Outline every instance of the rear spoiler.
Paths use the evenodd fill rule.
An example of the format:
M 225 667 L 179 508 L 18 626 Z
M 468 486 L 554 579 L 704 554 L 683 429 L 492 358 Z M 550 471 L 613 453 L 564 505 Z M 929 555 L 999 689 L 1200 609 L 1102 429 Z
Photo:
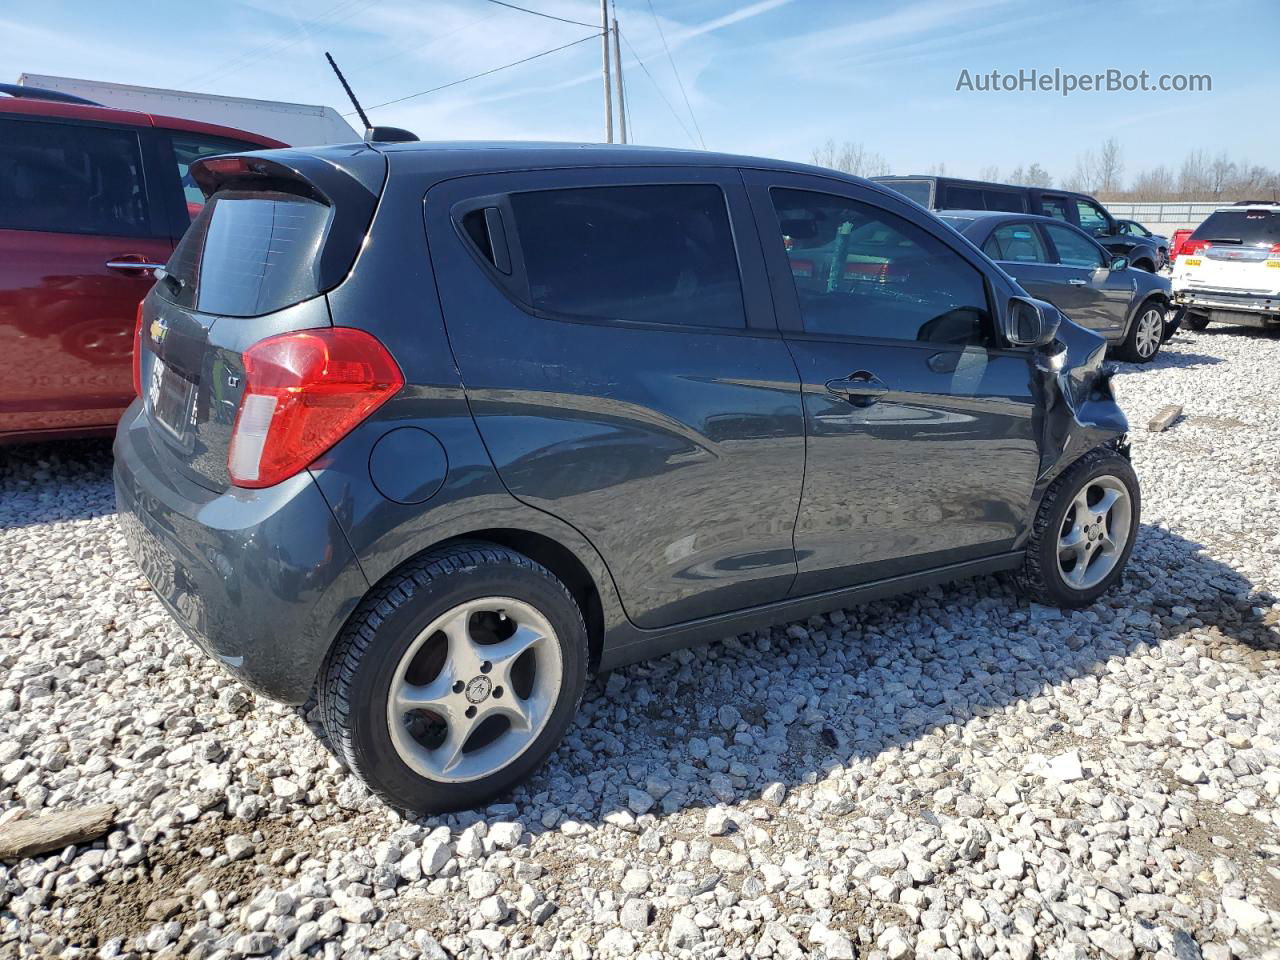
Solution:
M 386 179 L 387 159 L 380 152 L 363 147 L 322 148 L 314 153 L 287 149 L 206 157 L 194 162 L 188 170 L 208 201 L 220 192 L 285 193 L 301 196 L 332 208 L 331 220 L 317 264 L 318 289 L 329 290 L 347 275 L 368 231 Z

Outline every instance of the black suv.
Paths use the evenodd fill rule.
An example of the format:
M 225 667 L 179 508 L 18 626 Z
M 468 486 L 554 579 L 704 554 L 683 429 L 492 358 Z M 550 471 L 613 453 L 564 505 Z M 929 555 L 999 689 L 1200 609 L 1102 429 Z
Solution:
M 589 675 L 690 644 L 960 577 L 1011 570 L 1030 595 L 1049 604 L 1088 605 L 1120 578 L 1138 529 L 1139 495 L 1099 338 L 1027 295 L 982 253 L 931 215 L 886 188 L 812 168 L 708 153 L 569 145 L 356 145 L 211 158 L 192 167 L 209 200 L 143 305 L 138 334 L 139 394 L 117 431 L 115 480 L 123 530 L 158 595 L 200 647 L 266 697 L 301 704 L 315 691 L 330 738 L 353 769 L 391 802 L 424 811 L 472 806 L 514 786 L 550 753 L 570 723 Z
M 1114 255 L 1126 257 L 1132 266 L 1152 273 L 1168 262 L 1167 240 L 1163 248 L 1154 236 L 1146 237 L 1133 233 L 1112 216 L 1100 202 L 1088 195 L 1060 189 L 1002 184 L 947 177 L 911 175 L 875 177 L 874 181 L 886 185 L 930 210 L 982 210 L 1037 214 L 1063 220 L 1080 228 L 1093 237 Z

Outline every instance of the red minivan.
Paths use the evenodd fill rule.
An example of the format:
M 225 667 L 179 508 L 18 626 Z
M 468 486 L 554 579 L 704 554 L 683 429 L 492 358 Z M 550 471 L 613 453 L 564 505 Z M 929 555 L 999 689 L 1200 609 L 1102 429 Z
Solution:
M 39 93 L 0 99 L 0 444 L 59 436 L 110 435 L 133 394 L 131 355 L 137 306 L 154 281 L 153 268 L 164 265 L 204 198 L 188 177 L 187 166 L 200 157 L 224 152 L 286 146 L 278 141 L 232 128 L 93 105 L 38 99 Z

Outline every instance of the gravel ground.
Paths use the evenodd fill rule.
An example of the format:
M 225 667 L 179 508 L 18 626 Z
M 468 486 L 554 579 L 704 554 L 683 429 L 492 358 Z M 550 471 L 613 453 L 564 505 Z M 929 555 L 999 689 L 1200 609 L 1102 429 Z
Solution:
M 1280 337 L 1213 328 L 1180 336 L 1153 366 L 1120 375 L 1121 400 L 1138 426 L 1166 402 L 1184 403 L 1187 416 L 1165 434 L 1134 433 L 1134 458 L 1144 486 L 1144 521 L 1124 586 L 1091 609 L 1067 614 L 1021 602 L 996 578 L 933 590 L 754 633 L 617 672 L 591 688 L 570 738 L 512 803 L 450 818 L 405 819 L 369 797 L 331 756 L 307 712 L 255 701 L 186 642 L 148 590 L 115 528 L 106 444 L 45 445 L 0 453 L 0 823 L 107 800 L 120 806 L 118 826 L 98 843 L 0 866 L 0 956 L 252 956 L 533 958 L 688 957 L 1177 958 L 1280 957 L 1280 411 Z

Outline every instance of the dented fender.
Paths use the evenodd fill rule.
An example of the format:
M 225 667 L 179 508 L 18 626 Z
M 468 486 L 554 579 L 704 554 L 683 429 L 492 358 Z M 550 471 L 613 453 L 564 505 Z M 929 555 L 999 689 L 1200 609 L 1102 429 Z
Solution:
M 1038 395 L 1036 427 L 1040 438 L 1040 457 L 1039 472 L 1033 493 L 1030 517 L 1034 515 L 1047 488 L 1067 468 L 1088 452 L 1100 446 L 1109 445 L 1128 457 L 1128 420 L 1113 394 L 1110 383 L 1117 367 L 1105 362 L 1107 342 L 1103 338 L 1063 317 L 1054 342 L 1036 353 L 1033 366 L 1033 389 Z

